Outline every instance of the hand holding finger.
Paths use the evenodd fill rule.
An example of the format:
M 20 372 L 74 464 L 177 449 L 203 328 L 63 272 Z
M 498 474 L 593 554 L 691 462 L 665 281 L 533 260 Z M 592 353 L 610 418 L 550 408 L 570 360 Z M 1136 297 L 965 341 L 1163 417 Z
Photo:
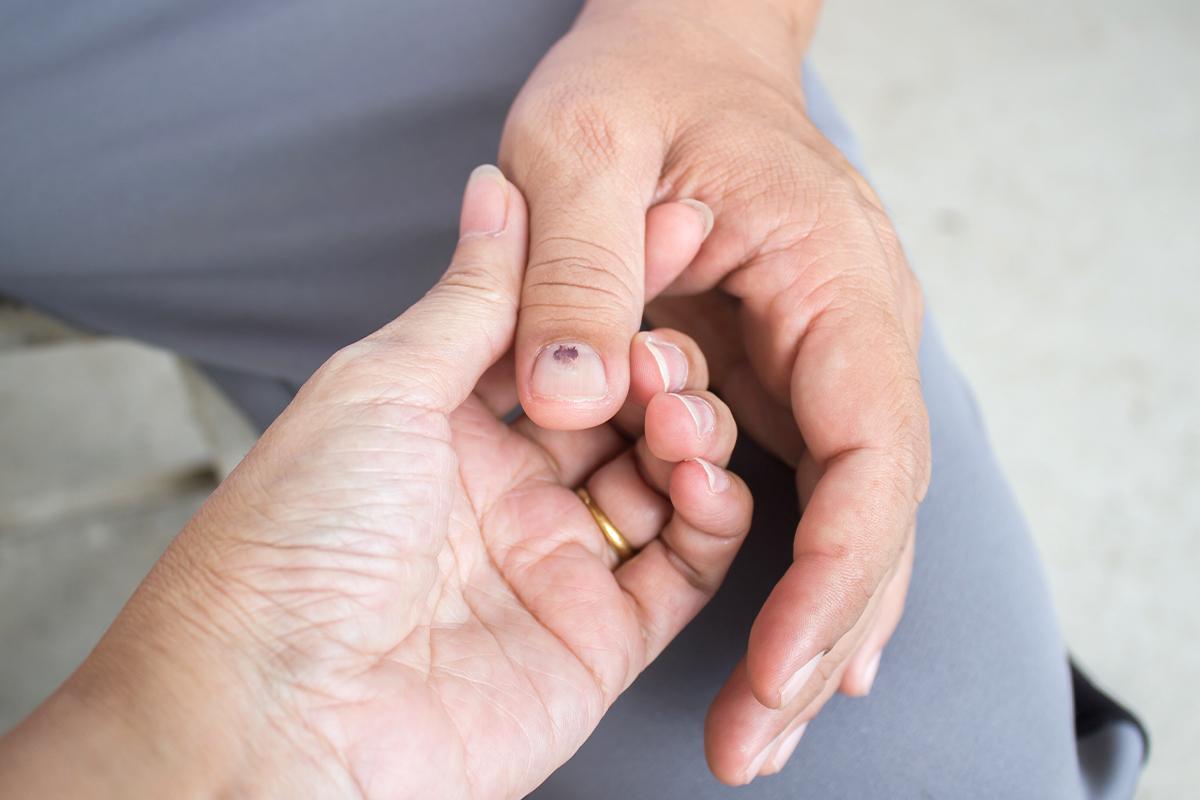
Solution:
M 633 447 L 597 469 L 585 483 L 587 489 L 634 547 L 640 548 L 660 534 L 672 511 L 668 497 L 671 478 L 679 463 L 691 459 L 707 458 L 720 465 L 727 463 L 736 434 L 732 416 L 719 400 L 712 398 L 720 412 L 709 409 L 713 419 L 703 433 L 695 429 L 692 413 L 676 399 L 679 395 L 663 393 L 663 386 L 677 387 L 698 400 L 706 383 L 707 371 L 704 356 L 688 337 L 666 328 L 639 334 L 631 345 L 631 362 L 634 366 L 631 394 L 650 397 L 650 407 L 644 410 L 645 424 Z M 692 430 L 686 441 L 677 443 L 669 459 L 660 458 L 651 452 L 648 439 L 659 441 L 680 428 Z M 667 403 L 659 405 L 659 398 L 667 398 Z

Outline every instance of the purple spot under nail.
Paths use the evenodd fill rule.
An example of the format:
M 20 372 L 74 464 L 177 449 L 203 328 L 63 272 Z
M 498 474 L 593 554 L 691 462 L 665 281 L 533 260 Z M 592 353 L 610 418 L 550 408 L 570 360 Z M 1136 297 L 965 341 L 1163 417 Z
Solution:
M 577 346 L 563 345 L 558 345 L 553 352 L 553 357 L 556 362 L 564 364 L 571 364 L 578 358 L 579 352 Z

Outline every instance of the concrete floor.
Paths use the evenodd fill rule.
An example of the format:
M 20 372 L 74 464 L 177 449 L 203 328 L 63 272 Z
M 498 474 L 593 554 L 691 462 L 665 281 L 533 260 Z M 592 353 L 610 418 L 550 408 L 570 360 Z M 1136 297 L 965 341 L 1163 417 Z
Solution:
M 1200 724 L 1192 698 L 1200 667 L 1200 621 L 1194 575 L 1200 571 L 1200 316 L 1192 307 L 1200 292 L 1200 245 L 1194 184 L 1200 176 L 1200 6 L 1191 1 L 1065 0 L 1058 2 L 831 0 L 814 57 L 864 143 L 875 182 L 890 205 L 951 347 L 974 382 L 1001 454 L 1045 553 L 1070 645 L 1100 681 L 1144 714 L 1155 737 L 1154 755 L 1138 796 L 1161 799 L 1188 796 L 1199 782 Z M 16 721 L 78 663 L 150 564 L 247 441 L 244 425 L 172 358 L 125 342 L 72 339 L 36 316 L 0 311 L 0 731 Z

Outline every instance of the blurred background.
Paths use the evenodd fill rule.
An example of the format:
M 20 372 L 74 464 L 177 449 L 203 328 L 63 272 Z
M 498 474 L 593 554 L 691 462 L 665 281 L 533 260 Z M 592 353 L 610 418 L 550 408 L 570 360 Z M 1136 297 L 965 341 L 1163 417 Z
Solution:
M 1200 312 L 1200 4 L 1190 0 L 1008 0 L 893 2 L 889 0 L 828 0 L 813 59 L 863 144 L 872 179 L 888 203 L 947 341 L 974 385 L 1000 454 L 1045 556 L 1070 648 L 1098 682 L 1140 713 L 1152 732 L 1152 757 L 1138 796 L 1146 798 L 1188 797 L 1200 782 L 1200 721 L 1193 695 L 1200 668 Z M 193 369 L 164 353 L 125 341 L 80 336 L 27 309 L 0 306 L 0 730 L 7 729 L 56 686 L 86 654 L 142 575 L 215 484 L 254 440 L 250 428 Z

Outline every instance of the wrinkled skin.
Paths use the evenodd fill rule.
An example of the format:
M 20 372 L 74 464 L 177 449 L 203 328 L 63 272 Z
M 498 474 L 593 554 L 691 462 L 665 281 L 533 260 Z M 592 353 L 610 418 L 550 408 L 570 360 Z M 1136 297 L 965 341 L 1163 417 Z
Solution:
M 502 163 L 530 200 L 531 249 L 517 337 L 517 373 L 526 412 L 542 425 L 569 429 L 595 424 L 615 411 L 627 381 L 621 342 L 637 327 L 648 299 L 667 296 L 645 308 L 651 319 L 693 334 L 713 362 L 714 383 L 748 433 L 795 466 L 805 514 L 795 535 L 794 562 L 757 617 L 744 659 L 713 706 L 707 733 L 709 762 L 722 781 L 741 784 L 771 770 L 779 738 L 814 716 L 835 689 L 858 696 L 868 692 L 884 646 L 899 620 L 911 568 L 916 512 L 930 479 L 929 435 L 917 364 L 922 312 L 921 292 L 876 194 L 807 118 L 799 74 L 802 45 L 750 24 L 750 11 L 723 21 L 670 6 L 595 2 L 535 70 L 510 112 L 501 148 Z M 527 381 L 544 342 L 585 341 L 603 355 L 612 392 L 607 404 L 578 404 L 538 396 Z M 710 207 L 716 225 L 693 259 L 676 222 L 654 212 L 659 203 L 695 199 Z M 810 680 L 788 683 L 813 657 L 819 660 Z
M 491 167 L 469 185 L 464 204 L 464 236 L 443 281 L 398 320 L 329 360 L 188 525 L 75 676 L 0 748 L 0 791 L 8 778 L 36 795 L 73 794 L 55 781 L 87 780 L 87 793 L 132 796 L 169 794 L 477 798 L 522 797 L 581 746 L 614 700 L 714 593 L 750 524 L 750 497 L 744 484 L 724 469 L 736 438 L 730 411 L 708 391 L 706 362 L 690 338 L 666 329 L 637 335 L 629 345 L 634 377 L 630 403 L 616 422 L 569 434 L 542 429 L 526 418 L 503 421 L 517 401 L 511 349 L 527 237 L 522 197 Z M 622 565 L 573 489 L 583 484 L 640 552 Z M 37 763 L 46 758 L 72 761 L 71 769 Z

